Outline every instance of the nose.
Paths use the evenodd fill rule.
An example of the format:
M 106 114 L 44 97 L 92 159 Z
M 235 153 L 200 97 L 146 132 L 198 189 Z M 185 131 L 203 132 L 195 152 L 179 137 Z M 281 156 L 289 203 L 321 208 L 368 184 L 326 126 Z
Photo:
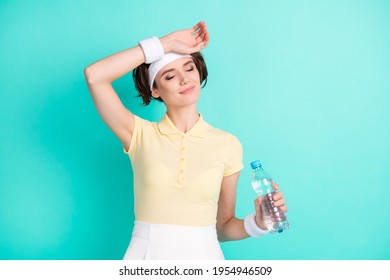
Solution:
M 188 83 L 189 81 L 189 80 L 185 74 L 183 74 L 181 75 L 180 84 L 183 85 L 184 85 Z

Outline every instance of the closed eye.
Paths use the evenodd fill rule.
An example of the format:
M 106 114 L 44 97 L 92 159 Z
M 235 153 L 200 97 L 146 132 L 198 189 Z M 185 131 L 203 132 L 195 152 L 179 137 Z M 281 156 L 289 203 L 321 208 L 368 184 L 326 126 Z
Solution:
M 174 75 L 166 75 L 165 78 L 165 80 L 170 80 L 174 78 L 176 76 Z M 192 66 L 190 67 L 184 71 L 189 72 L 190 72 L 194 70 L 194 66 Z

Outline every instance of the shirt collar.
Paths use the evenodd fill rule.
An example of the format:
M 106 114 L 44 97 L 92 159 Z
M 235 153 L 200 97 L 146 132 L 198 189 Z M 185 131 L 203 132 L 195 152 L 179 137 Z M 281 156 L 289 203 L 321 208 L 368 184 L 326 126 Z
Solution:
M 161 121 L 157 123 L 160 133 L 164 135 L 171 135 L 178 134 L 183 135 L 183 134 L 201 138 L 203 138 L 207 129 L 208 125 L 203 119 L 202 115 L 200 115 L 199 119 L 191 129 L 185 133 L 182 132 L 178 130 L 169 118 L 167 114 L 165 114 L 165 115 Z

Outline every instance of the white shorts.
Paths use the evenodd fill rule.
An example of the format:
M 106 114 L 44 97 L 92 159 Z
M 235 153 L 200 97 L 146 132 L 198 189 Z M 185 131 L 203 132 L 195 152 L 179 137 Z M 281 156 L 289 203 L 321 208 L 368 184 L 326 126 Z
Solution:
M 187 226 L 156 224 L 152 224 L 135 221 L 131 240 L 127 250 L 123 259 L 126 260 L 186 260 L 190 259 L 207 260 L 223 260 L 224 257 L 217 238 L 216 226 L 212 225 L 199 227 Z

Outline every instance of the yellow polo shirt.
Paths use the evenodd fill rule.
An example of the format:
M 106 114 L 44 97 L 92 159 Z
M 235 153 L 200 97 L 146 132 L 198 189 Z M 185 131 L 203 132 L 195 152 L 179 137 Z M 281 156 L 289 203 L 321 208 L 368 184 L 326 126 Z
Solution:
M 185 133 L 178 130 L 166 114 L 159 123 L 147 121 L 135 115 L 135 126 L 129 149 L 124 151 L 130 158 L 134 174 L 134 208 L 136 220 L 149 223 L 181 225 L 188 226 L 204 226 L 216 223 L 216 219 L 220 189 L 223 177 L 231 175 L 243 169 L 242 158 L 242 146 L 236 137 L 229 133 L 213 127 L 205 122 L 201 116 L 195 125 Z

